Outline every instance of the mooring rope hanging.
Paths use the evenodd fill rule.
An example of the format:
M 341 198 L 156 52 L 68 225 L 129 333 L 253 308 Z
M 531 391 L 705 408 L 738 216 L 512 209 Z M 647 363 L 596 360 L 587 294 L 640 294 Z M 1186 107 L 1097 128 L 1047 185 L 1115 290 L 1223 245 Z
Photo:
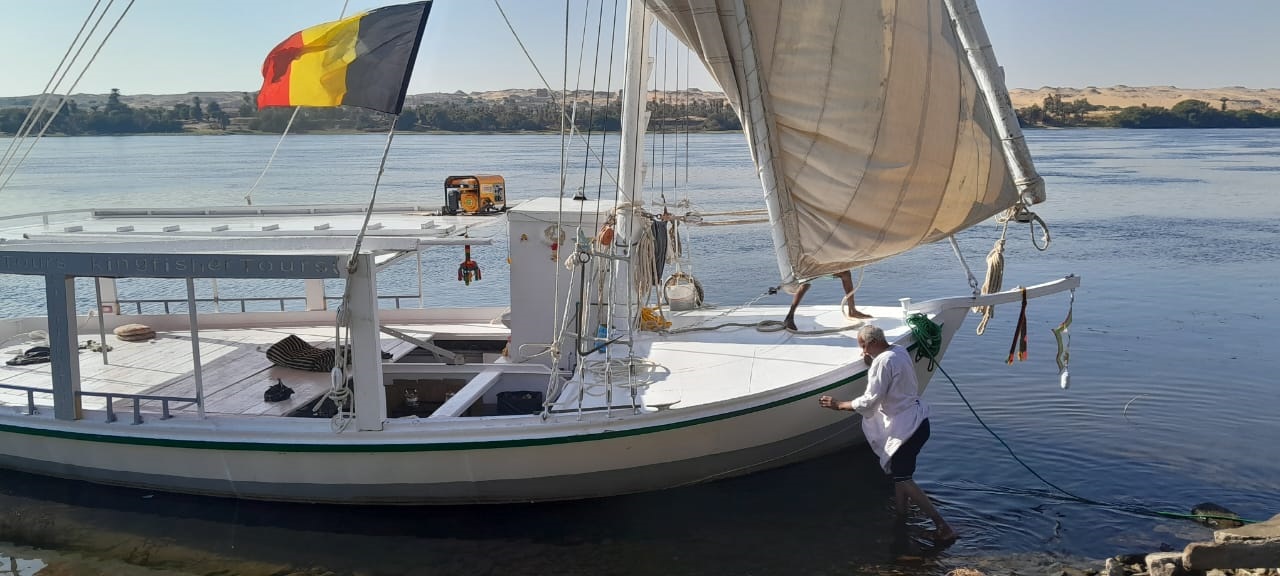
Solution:
M 1234 517 L 1200 514 L 1186 514 L 1156 510 L 1143 506 L 1105 502 L 1079 496 L 1049 481 L 1022 460 L 1013 450 L 979 415 L 960 389 L 955 381 L 943 368 L 937 357 L 940 348 L 923 345 L 918 348 L 925 353 L 939 372 L 945 376 L 966 407 L 985 430 L 1002 445 L 1013 459 L 1042 483 L 1073 501 L 1137 515 L 1166 518 L 1198 520 L 1231 520 L 1249 524 L 1257 521 Z M 935 331 L 940 334 L 940 328 L 926 316 L 917 313 L 909 316 L 907 322 L 917 342 L 930 342 Z
M 999 292 L 1002 284 L 1005 264 L 1004 251 L 1010 221 L 1025 222 L 1029 224 L 1031 243 L 1038 251 L 1045 251 L 1050 247 L 1051 239 L 1048 225 L 1042 218 L 1019 202 L 998 216 L 995 221 L 1003 225 L 1001 235 L 994 245 L 987 257 L 987 274 L 982 287 L 981 294 L 989 294 Z M 994 305 L 974 307 L 973 312 L 982 314 L 982 318 L 976 330 L 977 335 L 984 334 L 987 324 L 994 315 Z M 1042 231 L 1042 244 L 1036 240 L 1035 228 L 1038 224 Z
M 1000 238 L 994 244 L 986 259 L 987 270 L 980 294 L 990 294 L 999 292 L 1002 287 L 1004 269 L 1005 265 L 1004 250 L 1008 225 L 1007 219 L 1004 223 Z M 976 332 L 978 336 L 984 334 L 987 324 L 994 315 L 994 305 L 976 307 L 974 311 L 982 314 L 982 318 L 977 327 Z

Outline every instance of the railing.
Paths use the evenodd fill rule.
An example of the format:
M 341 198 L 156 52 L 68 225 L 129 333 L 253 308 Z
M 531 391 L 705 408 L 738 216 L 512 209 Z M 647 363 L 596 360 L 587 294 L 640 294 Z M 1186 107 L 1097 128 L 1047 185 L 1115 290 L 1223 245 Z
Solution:
M 408 295 L 381 295 L 377 297 L 381 301 L 390 300 L 394 301 L 395 309 L 401 309 L 401 300 L 412 300 L 417 301 L 422 299 L 418 294 L 410 294 Z M 342 298 L 338 297 L 326 297 L 326 302 L 341 302 Z
M 52 390 L 22 386 L 4 384 L 0 384 L 0 389 L 7 389 L 27 392 L 27 410 L 26 415 L 34 415 L 40 413 L 34 402 L 34 394 L 39 393 L 52 394 Z
M 246 312 L 247 304 L 253 302 L 278 302 L 279 310 L 286 311 L 285 302 L 290 301 L 306 301 L 306 297 L 245 297 L 243 298 L 217 298 L 195 299 L 195 303 L 211 303 L 220 308 L 222 303 L 239 304 L 240 312 Z M 165 314 L 171 314 L 171 304 L 182 304 L 181 311 L 185 312 L 189 301 L 184 298 L 176 299 L 118 299 L 117 301 L 120 305 L 122 315 L 126 305 L 134 307 L 136 314 L 143 315 L 142 305 L 162 304 Z
M 106 422 L 116 422 L 118 419 L 115 413 L 114 401 L 118 399 L 133 400 L 133 425 L 143 424 L 141 405 L 142 401 L 160 401 L 162 406 L 161 419 L 166 420 L 172 418 L 170 410 L 170 402 L 181 402 L 198 404 L 200 399 L 194 398 L 137 394 L 80 391 L 76 394 L 81 397 L 95 397 L 104 398 L 106 403 Z M 39 414 L 39 410 L 34 401 L 34 395 L 38 393 L 52 395 L 54 390 L 48 389 L 6 384 L 0 384 L 0 388 L 27 392 L 27 408 L 26 415 L 34 415 Z
M 195 299 L 196 304 L 205 303 L 213 304 L 220 312 L 222 304 L 238 305 L 241 313 L 247 312 L 247 305 L 256 302 L 277 302 L 279 311 L 287 311 L 286 302 L 306 302 L 306 297 L 243 297 L 241 298 L 211 298 Z M 180 311 L 185 312 L 189 301 L 184 298 L 174 298 L 172 299 L 116 299 L 120 306 L 120 312 L 123 316 L 126 306 L 132 307 L 137 315 L 143 315 L 143 305 L 162 305 L 165 314 L 173 314 L 171 305 L 181 305 Z M 421 298 L 416 294 L 408 295 L 379 295 L 379 300 L 393 300 L 396 309 L 401 308 L 401 300 L 417 300 Z M 326 302 L 340 302 L 342 298 L 334 297 L 325 297 Z
M 114 399 L 133 399 L 133 425 L 143 424 L 141 412 L 141 401 L 160 401 L 162 405 L 162 412 L 161 419 L 166 420 L 172 418 L 169 407 L 169 402 L 182 402 L 198 404 L 200 399 L 194 398 L 150 395 L 100 392 L 78 392 L 79 396 L 97 397 L 106 398 L 107 423 L 118 421 L 114 409 Z
M 121 208 L 79 208 L 5 215 L 0 215 L 0 221 L 41 218 L 43 224 L 49 225 L 51 216 L 61 216 L 73 214 L 81 214 L 95 218 L 153 216 L 204 216 L 208 217 L 253 215 L 257 216 L 280 215 L 330 214 L 352 212 L 363 213 L 367 211 L 367 206 L 362 204 L 337 204 L 318 207 L 293 205 L 271 205 L 255 207 L 235 206 L 218 206 L 202 208 L 163 208 L 143 209 Z M 393 212 L 425 212 L 438 210 L 440 205 L 398 204 L 375 206 L 373 212 L 378 213 Z

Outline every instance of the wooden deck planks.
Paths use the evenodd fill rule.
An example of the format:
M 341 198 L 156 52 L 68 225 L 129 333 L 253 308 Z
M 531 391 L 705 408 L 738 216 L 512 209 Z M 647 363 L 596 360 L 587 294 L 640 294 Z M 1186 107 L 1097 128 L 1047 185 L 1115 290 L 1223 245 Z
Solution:
M 272 365 L 265 355 L 267 347 L 292 334 L 318 347 L 333 347 L 333 326 L 204 330 L 200 331 L 202 375 L 206 414 L 283 415 L 312 404 L 329 391 L 331 378 L 328 373 L 307 372 Z M 124 342 L 109 334 L 107 338 L 109 364 L 103 364 L 100 351 L 80 350 L 81 391 L 185 397 L 196 397 L 190 335 L 185 332 L 160 332 L 155 339 L 141 342 Z M 22 366 L 0 365 L 0 383 L 51 389 L 50 363 Z M 389 361 L 399 360 L 417 348 L 415 344 L 385 335 L 380 338 L 381 349 L 392 356 Z M 278 379 L 296 391 L 288 400 L 272 403 L 264 401 L 263 392 Z M 396 325 L 396 329 L 429 340 L 442 327 L 435 325 Z M 26 407 L 26 392 L 0 389 L 0 405 Z M 479 332 L 476 336 L 485 337 L 494 327 L 470 325 L 444 325 L 445 332 Z M 170 412 L 194 414 L 197 410 L 195 403 L 170 403 Z M 118 399 L 113 406 L 122 417 L 132 411 L 132 399 Z M 87 409 L 103 409 L 104 399 L 84 398 L 83 407 Z M 161 401 L 146 401 L 141 406 L 145 413 L 160 413 Z M 18 353 L 29 346 L 5 348 L 4 353 Z M 98 339 L 96 333 L 81 336 L 81 342 Z M 47 404 L 48 394 L 36 394 Z

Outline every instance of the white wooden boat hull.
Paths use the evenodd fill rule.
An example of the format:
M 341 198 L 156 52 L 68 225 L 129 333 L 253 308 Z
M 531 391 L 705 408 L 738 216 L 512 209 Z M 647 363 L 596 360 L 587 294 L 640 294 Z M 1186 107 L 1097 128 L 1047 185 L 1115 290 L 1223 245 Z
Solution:
M 0 415 L 0 466 L 46 475 L 150 489 L 250 499 L 358 504 L 463 504 L 581 499 L 671 488 L 768 469 L 827 454 L 863 440 L 857 415 L 820 409 L 815 399 L 824 393 L 851 398 L 864 390 L 866 367 L 858 360 L 820 378 L 737 399 L 689 408 L 630 415 L 629 411 L 554 414 L 544 422 L 537 416 L 394 420 L 383 431 L 332 433 L 328 419 L 217 417 L 148 422 L 142 426 L 101 422 L 94 413 L 79 421 L 58 421 L 46 416 Z M 936 317 L 944 327 L 944 349 L 964 319 L 964 309 L 951 309 Z M 922 388 L 929 381 L 928 359 L 916 362 Z

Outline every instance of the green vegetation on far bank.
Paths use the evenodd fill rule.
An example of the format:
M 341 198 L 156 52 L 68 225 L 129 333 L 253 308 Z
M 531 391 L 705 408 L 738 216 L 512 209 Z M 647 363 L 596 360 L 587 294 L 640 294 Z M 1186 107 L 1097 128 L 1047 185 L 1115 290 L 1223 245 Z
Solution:
M 378 112 L 349 107 L 325 108 L 302 108 L 289 131 L 294 133 L 386 131 L 394 120 L 397 131 L 498 132 L 535 131 L 559 131 L 561 127 L 561 105 L 549 98 L 488 100 L 467 97 L 460 100 L 407 107 L 398 118 Z M 293 108 L 274 108 L 257 111 L 255 94 L 245 93 L 235 114 L 227 112 L 216 102 L 202 103 L 198 97 L 170 108 L 156 107 L 133 108 L 121 102 L 119 91 L 113 89 L 106 104 L 82 108 L 70 100 L 52 121 L 46 134 L 93 135 L 224 131 L 282 133 L 293 114 Z M 741 130 L 741 124 L 730 106 L 724 100 L 660 101 L 649 101 L 651 131 L 710 131 Z M 617 131 L 620 127 L 621 101 L 600 97 L 598 101 L 580 100 L 575 111 L 571 104 L 563 106 L 564 116 L 572 118 L 580 131 Z M 0 133 L 13 134 L 18 133 L 30 107 L 0 108 Z M 49 112 L 42 112 L 33 132 L 39 132 L 48 120 Z
M 616 131 L 620 128 L 621 100 L 597 94 L 594 100 L 578 97 L 578 103 L 563 106 L 541 90 L 537 96 L 512 96 L 496 99 L 460 95 L 455 99 L 407 107 L 399 117 L 357 108 L 303 108 L 294 120 L 290 132 L 354 133 L 387 131 L 394 120 L 398 132 L 559 132 L 562 112 L 573 120 L 580 131 Z M 122 102 L 120 92 L 114 88 L 106 100 L 82 107 L 70 99 L 50 123 L 50 111 L 42 112 L 31 131 L 55 135 L 108 135 L 154 133 L 282 133 L 294 112 L 291 108 L 256 109 L 256 94 L 242 93 L 236 110 L 227 110 L 216 101 L 202 102 L 199 97 L 168 107 L 156 106 L 132 107 Z M 1253 128 L 1280 127 L 1280 111 L 1226 110 L 1225 102 L 1219 107 L 1200 100 L 1185 100 L 1168 109 L 1153 106 L 1107 107 L 1091 104 L 1085 99 L 1066 101 L 1056 94 L 1037 104 L 1016 110 L 1021 125 L 1028 127 L 1205 128 Z M 729 131 L 742 129 L 738 118 L 726 101 L 706 98 L 684 101 L 659 99 L 648 102 L 651 131 Z M 0 134 L 17 134 L 29 112 L 30 107 L 0 108 Z M 223 99 L 228 109 L 233 103 Z
M 1059 95 L 1045 97 L 1043 106 L 1034 105 L 1016 110 L 1020 123 L 1028 127 L 1106 127 L 1129 128 L 1257 128 L 1280 127 L 1280 111 L 1226 110 L 1225 101 L 1219 109 L 1204 101 L 1191 99 L 1179 102 L 1171 108 L 1141 106 L 1119 107 L 1107 107 L 1090 104 L 1087 99 L 1064 101 Z

